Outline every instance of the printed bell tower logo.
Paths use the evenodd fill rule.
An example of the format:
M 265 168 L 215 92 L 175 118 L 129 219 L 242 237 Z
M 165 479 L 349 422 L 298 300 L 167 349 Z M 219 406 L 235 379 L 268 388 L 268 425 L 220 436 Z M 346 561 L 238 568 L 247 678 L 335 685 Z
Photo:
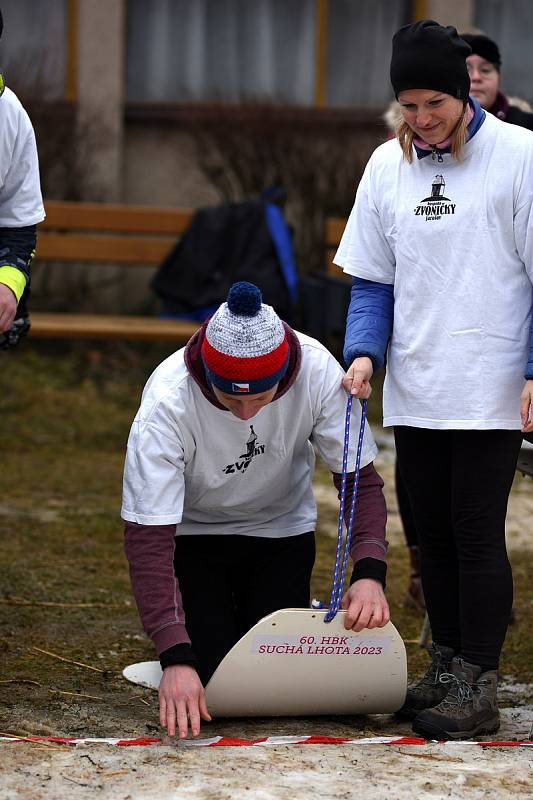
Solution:
M 252 460 L 256 456 L 263 455 L 265 452 L 265 444 L 256 445 L 258 437 L 254 430 L 253 425 L 250 425 L 250 433 L 245 444 L 246 452 L 241 454 L 237 461 L 223 468 L 223 472 L 227 474 L 238 473 L 243 474 L 248 468 Z
M 433 181 L 432 186 L 431 196 L 425 199 L 421 202 L 426 202 L 445 201 L 449 199 L 443 196 L 445 185 L 445 181 L 443 175 L 439 174 L 440 175 L 436 175 Z
M 424 216 L 426 221 L 433 221 L 438 220 L 447 215 L 451 215 L 455 214 L 456 204 L 443 194 L 446 184 L 443 174 L 436 174 L 431 185 L 431 195 L 425 198 L 415 208 L 413 213 L 417 216 Z
M 241 458 L 250 459 L 254 456 L 255 452 L 255 444 L 258 437 L 254 430 L 253 425 L 250 425 L 250 434 L 247 440 L 246 444 L 247 448 L 247 452 L 239 457 Z

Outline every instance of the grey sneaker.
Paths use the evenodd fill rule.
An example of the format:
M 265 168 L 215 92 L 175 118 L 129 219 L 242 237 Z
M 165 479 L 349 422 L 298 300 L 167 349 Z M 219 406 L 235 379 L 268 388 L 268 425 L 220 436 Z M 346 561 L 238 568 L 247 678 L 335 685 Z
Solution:
M 438 740 L 471 738 L 483 734 L 492 734 L 498 730 L 500 723 L 499 711 L 497 704 L 497 689 L 498 677 L 496 669 L 482 674 L 479 666 L 470 664 L 457 657 L 452 660 L 450 673 L 441 675 L 440 680 L 442 685 L 449 689 L 444 699 L 436 706 L 418 714 L 413 723 L 413 730 L 426 738 Z
M 402 717 L 411 719 L 424 710 L 436 706 L 447 694 L 449 686 L 440 683 L 441 675 L 450 671 L 450 663 L 454 655 L 454 649 L 432 643 L 427 647 L 432 660 L 426 673 L 418 683 L 408 688 L 404 704 L 397 714 Z

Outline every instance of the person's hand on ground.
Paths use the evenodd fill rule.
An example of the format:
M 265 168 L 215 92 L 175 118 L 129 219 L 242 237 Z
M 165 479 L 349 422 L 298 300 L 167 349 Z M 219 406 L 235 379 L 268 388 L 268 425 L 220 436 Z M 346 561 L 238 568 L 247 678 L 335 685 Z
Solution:
M 371 359 L 365 356 L 362 356 L 355 359 L 347 371 L 342 382 L 344 389 L 355 397 L 361 399 L 367 399 L 370 397 L 372 390 L 370 383 L 370 379 L 373 373 L 373 367 Z
M 341 608 L 346 611 L 344 625 L 346 629 L 358 632 L 366 628 L 373 628 L 382 627 L 391 619 L 388 604 L 381 583 L 373 579 L 362 578 L 354 582 L 341 600 Z
M 200 718 L 206 721 L 212 721 L 206 705 L 204 688 L 196 671 L 193 667 L 183 664 L 177 664 L 165 668 L 159 688 L 160 714 L 160 724 L 167 729 L 169 735 L 174 736 L 177 730 L 179 738 L 187 738 L 189 723 L 192 736 L 198 736 L 200 729 Z
M 16 314 L 17 306 L 17 301 L 13 292 L 9 287 L 4 284 L 0 283 L 0 334 L 6 331 L 11 327 Z

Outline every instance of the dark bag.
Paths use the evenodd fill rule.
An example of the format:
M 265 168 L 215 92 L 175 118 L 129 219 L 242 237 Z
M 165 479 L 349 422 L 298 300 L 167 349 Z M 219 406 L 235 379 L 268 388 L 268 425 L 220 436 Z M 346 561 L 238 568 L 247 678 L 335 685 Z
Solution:
M 285 273 L 286 262 L 292 260 L 292 249 L 287 260 L 287 243 L 291 238 L 280 229 L 281 210 L 270 203 L 261 201 L 239 202 L 198 210 L 184 235 L 160 266 L 151 284 L 155 292 L 162 300 L 166 314 L 200 320 L 206 319 L 225 299 L 230 286 L 236 281 L 247 280 L 261 288 L 264 302 L 272 306 L 283 319 L 290 321 L 293 314 L 295 301 L 295 271 L 293 262 L 292 286 L 288 284 Z M 277 226 L 277 231 L 272 227 L 272 218 Z M 286 245 L 281 253 L 280 241 Z

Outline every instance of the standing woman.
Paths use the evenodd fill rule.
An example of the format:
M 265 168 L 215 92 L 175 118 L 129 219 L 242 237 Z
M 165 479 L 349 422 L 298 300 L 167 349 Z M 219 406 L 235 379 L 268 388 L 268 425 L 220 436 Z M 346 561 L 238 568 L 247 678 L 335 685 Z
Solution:
M 413 730 L 430 738 L 466 738 L 498 730 L 497 669 L 512 606 L 512 576 L 505 545 L 505 516 L 523 431 L 533 431 L 533 331 L 531 327 L 533 287 L 533 133 L 488 115 L 469 94 L 470 81 L 465 61 L 471 50 L 454 29 L 425 19 L 400 29 L 393 38 L 391 81 L 403 115 L 395 138 L 378 147 L 367 164 L 335 262 L 354 277 L 344 355 L 349 367 L 344 384 L 356 397 L 369 397 L 371 374 L 382 365 L 388 345 L 387 368 L 383 396 L 385 426 L 393 426 L 398 458 L 420 536 L 422 580 L 433 637 L 430 668 L 420 682 L 409 689 L 402 713 L 413 718 Z

